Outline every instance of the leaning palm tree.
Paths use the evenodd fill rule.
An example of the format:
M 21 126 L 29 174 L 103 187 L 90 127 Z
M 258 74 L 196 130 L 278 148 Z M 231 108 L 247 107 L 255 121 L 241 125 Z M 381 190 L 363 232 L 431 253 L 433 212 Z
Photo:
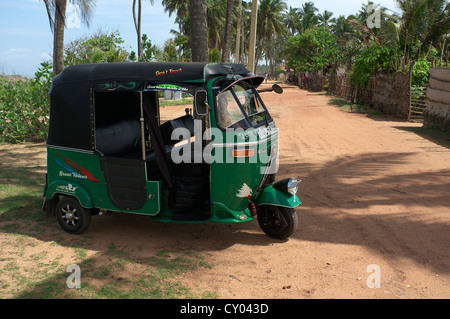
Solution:
M 138 59 L 142 61 L 143 55 L 143 51 L 141 41 L 141 20 L 142 4 L 142 0 L 133 0 L 133 6 L 132 4 L 133 11 L 133 15 L 134 23 L 137 35 L 137 39 Z M 136 1 L 138 5 L 137 14 L 136 13 Z M 154 0 L 150 0 L 150 1 L 152 5 L 154 4 Z
M 49 21 L 51 30 L 52 30 L 54 39 L 53 44 L 53 70 L 54 76 L 58 75 L 64 68 L 64 39 L 65 19 L 67 3 L 67 0 L 43 0 L 44 4 L 45 4 Z M 70 0 L 70 2 L 76 5 L 80 10 L 81 21 L 89 27 L 90 20 L 96 0 Z

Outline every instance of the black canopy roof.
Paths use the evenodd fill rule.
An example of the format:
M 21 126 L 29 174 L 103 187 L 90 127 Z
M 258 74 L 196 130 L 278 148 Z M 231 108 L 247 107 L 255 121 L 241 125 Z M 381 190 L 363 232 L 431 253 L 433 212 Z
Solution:
M 116 63 L 84 64 L 67 67 L 64 71 L 54 78 L 54 85 L 71 82 L 87 81 L 93 84 L 106 81 L 144 81 L 167 82 L 203 82 L 208 79 L 215 76 L 225 75 L 231 72 L 237 75 L 246 76 L 251 76 L 250 71 L 245 68 L 242 64 L 236 64 L 226 63 L 220 64 L 214 63 L 214 64 L 199 62 L 146 62 L 140 63 L 122 62 Z
M 68 67 L 54 78 L 50 92 L 50 123 L 47 144 L 52 145 L 87 150 L 91 150 L 93 145 L 92 138 L 91 97 L 91 91 L 96 85 L 110 82 L 161 83 L 184 83 L 197 86 L 203 86 L 206 81 L 212 78 L 232 73 L 244 77 L 255 77 L 242 64 L 222 63 L 162 62 L 148 62 L 144 63 L 123 62 L 119 63 L 83 64 Z M 263 80 L 258 78 L 254 84 L 259 85 Z

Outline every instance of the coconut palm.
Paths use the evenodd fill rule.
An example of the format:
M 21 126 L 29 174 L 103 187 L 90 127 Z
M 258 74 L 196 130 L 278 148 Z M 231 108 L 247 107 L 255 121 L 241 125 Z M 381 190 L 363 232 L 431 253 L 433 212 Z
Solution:
M 223 45 L 223 38 L 225 26 L 226 6 L 225 8 L 223 0 L 207 0 L 207 14 L 208 36 L 208 45 L 211 50 L 213 48 L 220 52 Z
M 419 57 L 426 56 L 432 47 L 439 47 L 445 50 L 445 40 L 449 34 L 450 14 L 450 3 L 445 0 L 396 0 L 401 12 L 397 21 L 387 21 L 385 35 L 389 42 L 397 46 L 403 53 L 402 67 L 404 67 L 412 61 L 416 61 Z M 443 56 L 444 51 L 441 51 L 441 56 Z
M 46 8 L 51 30 L 52 30 L 54 39 L 53 44 L 53 71 L 55 76 L 59 74 L 64 68 L 64 39 L 65 19 L 67 3 L 67 0 L 43 0 Z M 85 25 L 89 26 L 90 20 L 96 0 L 71 0 L 71 3 L 75 4 L 80 10 L 80 18 Z
M 317 18 L 319 22 L 319 26 L 323 26 L 327 29 L 329 29 L 330 22 L 331 23 L 335 21 L 335 19 L 332 19 L 333 13 L 329 11 L 325 10 L 324 11 L 322 14 L 318 14 L 317 17 Z
M 191 42 L 192 60 L 194 62 L 208 62 L 208 45 L 207 22 L 207 5 L 206 0 L 189 0 L 189 11 L 191 31 L 190 42 Z
M 287 28 L 289 29 L 292 34 L 295 34 L 300 23 L 300 12 L 298 8 L 294 8 L 290 6 L 289 5 L 289 9 L 285 12 L 285 20 Z
M 141 18 L 142 4 L 142 0 L 133 0 L 133 6 L 132 4 L 133 11 L 133 15 L 134 23 L 137 35 L 137 39 L 138 57 L 139 60 L 142 60 L 143 56 L 143 51 L 141 41 Z M 136 12 L 136 2 L 138 4 L 137 15 Z M 154 0 L 150 0 L 150 1 L 152 5 L 154 4 Z
M 257 42 L 256 58 L 255 61 L 259 61 L 263 53 L 266 55 L 266 59 L 269 60 L 272 67 L 276 53 L 274 52 L 276 39 L 287 33 L 288 30 L 285 22 L 283 13 L 286 11 L 287 7 L 286 3 L 282 0 L 262 0 L 258 9 Z
M 226 19 L 225 29 L 224 32 L 222 53 L 222 57 L 221 61 L 224 62 L 229 62 L 230 58 L 231 51 L 232 29 L 233 22 L 234 18 L 234 6 L 235 0 L 227 0 Z

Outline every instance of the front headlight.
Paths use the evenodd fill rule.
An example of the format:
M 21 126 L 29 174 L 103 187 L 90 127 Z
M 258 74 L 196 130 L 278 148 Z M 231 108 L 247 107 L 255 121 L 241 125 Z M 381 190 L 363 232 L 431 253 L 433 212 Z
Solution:
M 301 181 L 294 178 L 287 178 L 274 183 L 273 187 L 276 189 L 288 194 L 294 195 L 297 193 L 298 185 Z

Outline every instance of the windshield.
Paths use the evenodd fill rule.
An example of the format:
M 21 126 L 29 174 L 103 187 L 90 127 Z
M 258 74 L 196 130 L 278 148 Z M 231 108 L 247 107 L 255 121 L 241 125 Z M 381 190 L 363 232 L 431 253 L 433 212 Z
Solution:
M 257 127 L 266 123 L 271 119 L 260 98 L 253 86 L 248 83 L 242 81 L 232 86 L 227 90 L 217 95 L 217 121 L 219 126 L 223 128 L 242 128 Z

